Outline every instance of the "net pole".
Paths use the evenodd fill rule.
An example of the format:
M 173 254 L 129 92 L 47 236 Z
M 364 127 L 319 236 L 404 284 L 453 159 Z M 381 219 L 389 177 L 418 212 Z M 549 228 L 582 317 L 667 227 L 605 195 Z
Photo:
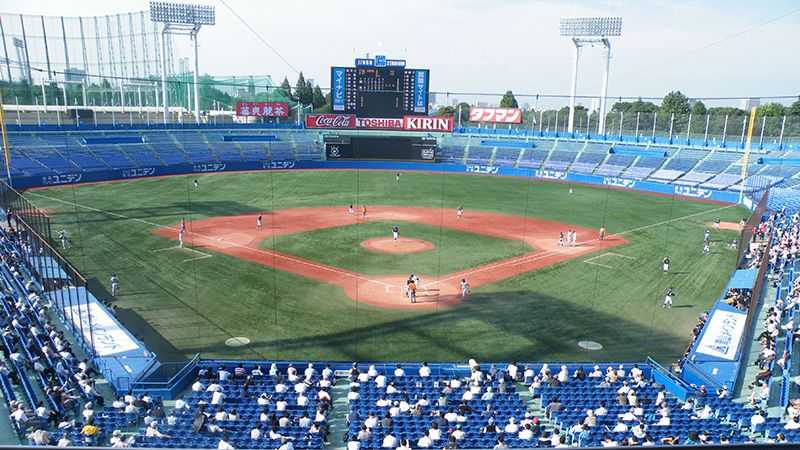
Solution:
M 6 121 L 5 117 L 4 106 L 0 97 L 0 132 L 2 136 L 3 153 L 6 169 L 7 179 L 9 186 L 13 186 L 10 169 L 10 149 L 8 143 Z

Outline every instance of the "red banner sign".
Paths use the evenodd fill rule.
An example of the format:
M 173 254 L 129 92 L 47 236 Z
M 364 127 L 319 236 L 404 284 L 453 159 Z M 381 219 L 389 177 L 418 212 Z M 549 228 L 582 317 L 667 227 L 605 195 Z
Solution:
M 237 116 L 275 117 L 288 117 L 289 113 L 289 105 L 285 102 L 237 102 L 236 109 Z
M 354 115 L 344 114 L 308 114 L 305 120 L 306 128 L 345 129 L 362 129 L 434 132 L 453 132 L 453 117 L 406 116 L 399 118 L 358 118 Z
M 521 109 L 515 108 L 493 108 L 471 107 L 469 113 L 469 122 L 476 122 L 503 123 L 509 123 L 518 124 L 522 122 L 522 113 Z
M 440 117 L 418 116 L 403 116 L 403 129 L 407 131 L 419 131 L 442 132 L 452 132 L 453 128 L 453 117 Z
M 305 117 L 305 122 L 306 128 L 318 128 L 341 129 L 356 129 L 356 116 L 347 114 L 310 114 Z

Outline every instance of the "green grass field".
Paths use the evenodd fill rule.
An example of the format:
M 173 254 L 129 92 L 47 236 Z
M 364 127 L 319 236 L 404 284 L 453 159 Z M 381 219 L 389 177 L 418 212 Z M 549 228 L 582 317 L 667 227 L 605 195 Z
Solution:
M 377 275 L 391 273 L 407 274 L 412 273 L 448 273 L 519 255 L 534 250 L 525 243 L 428 225 L 405 222 L 368 222 L 363 224 L 317 230 L 309 232 L 279 236 L 274 244 L 270 238 L 261 245 L 267 249 L 275 245 L 283 252 L 357 272 Z M 398 254 L 376 253 L 361 247 L 360 243 L 366 239 L 391 236 L 391 227 L 396 224 L 400 227 L 401 236 L 425 240 L 434 244 L 437 249 L 416 254 Z
M 398 185 L 392 172 L 309 171 L 226 174 L 201 177 L 199 190 L 191 188 L 192 177 L 185 176 L 37 190 L 26 194 L 31 201 L 53 213 L 53 230 L 66 229 L 75 245 L 65 253 L 90 279 L 97 297 L 106 298 L 110 272 L 119 274 L 123 294 L 115 300 L 120 318 L 165 360 L 178 359 L 200 352 L 204 357 L 367 360 L 462 360 L 472 357 L 482 360 L 640 360 L 649 355 L 666 362 L 679 357 L 689 341 L 689 333 L 698 315 L 709 307 L 722 291 L 735 263 L 735 251 L 724 245 L 737 235 L 730 231 L 714 231 L 711 255 L 701 255 L 703 230 L 714 217 L 737 223 L 748 212 L 740 208 L 596 187 L 575 186 L 571 195 L 568 185 L 522 179 L 406 172 Z M 610 233 L 623 233 L 628 243 L 612 250 L 629 258 L 607 255 L 595 260 L 604 266 L 588 264 L 578 258 L 477 289 L 467 302 L 455 307 L 412 311 L 382 310 L 349 300 L 338 288 L 220 254 L 194 261 L 186 251 L 168 250 L 175 242 L 151 234 L 155 227 L 192 219 L 299 207 L 346 205 L 350 203 L 376 205 L 409 205 L 453 209 L 462 203 L 467 210 L 482 210 L 535 217 L 595 228 L 604 223 Z M 447 237 L 437 243 L 437 249 L 413 258 L 437 258 L 456 266 L 497 258 L 524 251 L 519 243 L 485 244 L 492 253 L 476 255 L 457 250 L 458 240 Z M 365 268 L 353 236 L 346 228 L 313 232 L 330 234 L 330 246 L 351 249 L 338 265 Z M 264 244 L 281 252 L 325 253 L 325 249 L 308 246 L 308 238 L 286 236 Z M 397 263 L 399 273 L 408 272 L 406 256 L 369 255 L 384 265 Z M 671 285 L 677 293 L 673 310 L 660 308 L 664 290 Z M 225 339 L 235 336 L 249 337 L 253 343 L 240 349 L 224 346 Z M 605 348 L 588 353 L 575 345 L 583 339 L 599 341 Z M 659 268 L 663 255 L 672 257 L 673 273 L 664 275 Z

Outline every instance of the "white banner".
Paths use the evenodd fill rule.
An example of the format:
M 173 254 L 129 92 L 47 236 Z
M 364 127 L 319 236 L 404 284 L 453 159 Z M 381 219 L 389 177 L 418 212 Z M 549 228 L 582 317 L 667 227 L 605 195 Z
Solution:
M 93 338 L 95 353 L 102 357 L 139 349 L 139 345 L 133 340 L 109 314 L 106 310 L 96 303 L 89 303 L 88 307 L 84 304 L 65 308 L 66 315 L 79 330 L 82 324 L 84 341 L 91 344 Z M 89 326 L 91 322 L 91 335 Z
M 717 310 L 709 319 L 703 336 L 697 347 L 696 352 L 728 360 L 733 360 L 735 359 L 738 348 L 745 326 L 746 320 L 746 314 Z

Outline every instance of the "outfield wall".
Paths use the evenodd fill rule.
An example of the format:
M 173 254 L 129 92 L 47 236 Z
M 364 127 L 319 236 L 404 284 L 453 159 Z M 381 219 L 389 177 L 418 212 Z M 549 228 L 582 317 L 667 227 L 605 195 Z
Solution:
M 13 177 L 13 186 L 18 189 L 142 178 L 175 175 L 216 173 L 239 171 L 319 169 L 412 171 L 442 172 L 496 176 L 522 177 L 568 183 L 596 185 L 647 192 L 663 195 L 684 197 L 699 200 L 727 203 L 740 203 L 751 209 L 754 205 L 750 198 L 737 192 L 717 190 L 616 177 L 607 177 L 550 170 L 506 167 L 502 166 L 482 165 L 438 164 L 411 162 L 357 161 L 317 161 L 268 160 L 260 162 L 249 161 L 217 162 L 105 170 L 101 171 L 81 171 L 39 176 Z

